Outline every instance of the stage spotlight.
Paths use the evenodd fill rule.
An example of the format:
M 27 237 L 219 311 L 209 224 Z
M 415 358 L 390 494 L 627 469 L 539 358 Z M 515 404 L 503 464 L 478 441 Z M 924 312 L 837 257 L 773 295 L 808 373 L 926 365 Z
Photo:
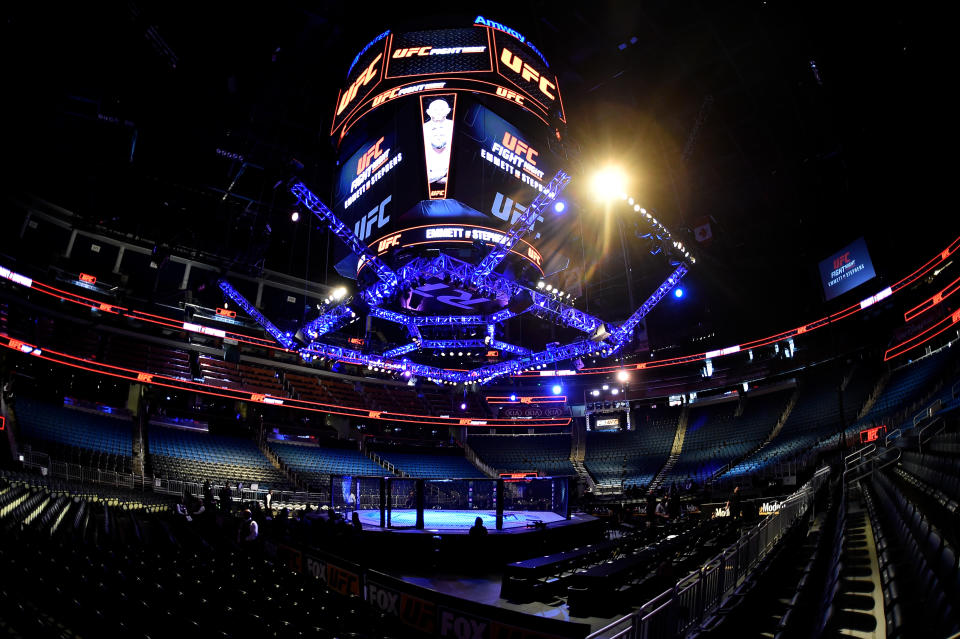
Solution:
M 619 389 L 615 388 L 611 390 L 611 394 L 614 395 L 618 395 L 619 393 Z
M 460 409 L 462 410 L 466 410 L 467 406 L 465 402 L 462 402 L 460 405 Z
M 642 208 L 638 205 L 640 204 L 635 204 L 634 207 L 634 211 L 639 212 L 641 209 Z
M 291 221 L 296 223 L 299 219 L 299 212 L 295 210 L 291 212 Z
M 552 391 L 554 395 L 558 395 L 562 392 L 562 388 L 560 384 L 556 384 L 552 386 Z
M 600 391 L 595 389 L 591 391 L 591 395 L 595 397 L 600 395 Z
M 554 205 L 554 211 L 559 214 L 564 212 L 566 207 L 565 203 L 562 201 L 557 201 Z
M 543 280 L 539 280 L 536 285 L 538 289 L 543 289 L 546 285 L 546 284 Z
M 336 300 L 340 300 L 344 298 L 347 294 L 347 289 L 341 286 L 335 289 L 332 294 L 332 299 Z
M 629 373 L 625 370 L 622 370 L 618 371 L 617 376 L 618 381 L 624 382 L 628 380 L 629 378 Z
M 516 401 L 517 400 L 517 396 L 515 394 L 511 394 L 510 396 L 510 400 L 512 401 Z
M 459 353 L 458 351 L 458 356 L 463 356 L 464 353 L 461 350 Z
M 606 391 L 607 390 L 609 389 L 609 385 L 605 384 L 602 386 L 602 390 Z
M 545 289 L 548 293 L 549 292 L 553 290 L 553 286 L 549 284 L 547 284 Z
M 594 194 L 598 199 L 606 201 L 615 198 L 624 191 L 626 180 L 624 174 L 620 169 L 613 167 L 609 167 L 598 172 L 593 179 L 592 186 Z
M 674 296 L 679 299 L 683 297 L 684 296 L 684 292 L 683 288 L 676 288 L 674 291 Z

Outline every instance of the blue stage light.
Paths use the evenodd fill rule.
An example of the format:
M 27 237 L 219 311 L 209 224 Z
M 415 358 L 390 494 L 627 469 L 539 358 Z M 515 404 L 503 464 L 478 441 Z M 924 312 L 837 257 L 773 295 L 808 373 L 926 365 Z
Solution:
M 552 388 L 552 391 L 554 395 L 559 395 L 562 391 L 562 386 L 558 384 L 554 384 Z
M 467 406 L 465 402 L 464 402 L 460 404 L 460 409 L 462 410 L 466 410 Z
M 512 401 L 516 401 L 517 400 L 517 396 L 515 394 L 511 394 L 510 396 L 510 400 Z
M 679 287 L 674 290 L 674 296 L 679 299 L 683 297 L 684 295 L 684 289 Z
M 555 213 L 562 214 L 565 210 L 566 207 L 565 202 L 561 201 L 556 201 L 554 205 L 554 209 Z

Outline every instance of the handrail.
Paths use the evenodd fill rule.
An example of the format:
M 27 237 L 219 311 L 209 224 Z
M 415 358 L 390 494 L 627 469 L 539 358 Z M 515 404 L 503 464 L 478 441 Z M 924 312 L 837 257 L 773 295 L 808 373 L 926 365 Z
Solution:
M 844 471 L 843 477 L 844 485 L 847 486 L 854 484 L 862 479 L 871 475 L 875 472 L 883 469 L 898 461 L 902 455 L 902 449 L 895 445 L 894 447 L 882 449 L 880 452 L 854 467 Z M 869 464 L 871 469 L 852 478 L 848 479 L 847 474 Z M 877 465 L 878 460 L 891 451 L 895 452 L 896 456 Z
M 866 456 L 871 454 L 876 448 L 876 444 L 870 444 L 844 457 L 844 466 L 845 470 L 850 468 L 851 463 L 857 463 Z
M 829 467 L 822 467 L 816 471 L 809 481 L 781 502 L 779 511 L 742 535 L 740 539 L 707 561 L 697 570 L 677 581 L 674 586 L 647 602 L 634 612 L 615 621 L 589 635 L 587 639 L 627 639 L 680 637 L 704 622 L 749 574 L 753 568 L 776 544 L 792 524 L 813 505 L 816 492 L 829 477 Z
M 946 424 L 943 417 L 938 417 L 928 424 L 922 427 L 918 432 L 918 452 L 922 453 L 922 448 L 924 441 L 924 433 L 939 424 L 941 426 L 938 430 L 928 437 L 926 441 L 928 441 L 936 436 L 945 430 Z

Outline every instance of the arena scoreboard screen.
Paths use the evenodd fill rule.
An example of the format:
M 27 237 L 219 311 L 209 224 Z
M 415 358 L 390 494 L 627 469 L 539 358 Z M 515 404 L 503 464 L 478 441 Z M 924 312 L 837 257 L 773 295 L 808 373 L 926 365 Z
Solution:
M 472 25 L 456 28 L 380 34 L 357 54 L 336 102 L 331 133 L 340 153 L 332 211 L 384 262 L 394 267 L 398 253 L 408 256 L 441 246 L 467 251 L 496 245 L 538 194 L 548 191 L 548 183 L 562 165 L 557 152 L 565 120 L 557 79 L 542 55 L 523 35 L 501 24 L 478 16 Z M 550 230 L 550 214 L 539 215 L 528 237 L 511 250 L 506 262 L 542 277 L 545 261 L 537 242 Z M 365 264 L 347 255 L 341 273 L 361 276 Z

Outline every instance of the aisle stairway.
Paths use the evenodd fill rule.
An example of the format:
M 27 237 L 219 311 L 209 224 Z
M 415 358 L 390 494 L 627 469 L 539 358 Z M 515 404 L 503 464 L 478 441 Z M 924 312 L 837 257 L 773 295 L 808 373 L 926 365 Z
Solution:
M 675 465 L 682 451 L 688 425 L 689 411 L 689 405 L 684 405 L 679 418 L 675 435 L 670 454 L 663 466 L 654 478 L 648 489 L 648 493 L 653 493 L 658 489 Z

